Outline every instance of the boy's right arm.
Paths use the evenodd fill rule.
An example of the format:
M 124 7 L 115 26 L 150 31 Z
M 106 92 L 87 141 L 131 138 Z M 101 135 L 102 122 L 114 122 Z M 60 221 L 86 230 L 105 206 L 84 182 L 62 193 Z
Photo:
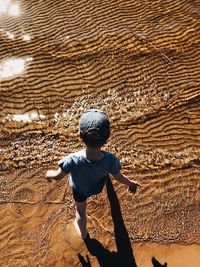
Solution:
M 56 169 L 58 170 L 48 170 L 46 174 L 45 179 L 46 179 L 50 182 L 53 180 L 51 179 L 55 180 L 59 180 L 63 178 L 66 174 L 67 173 L 63 172 L 61 168 Z

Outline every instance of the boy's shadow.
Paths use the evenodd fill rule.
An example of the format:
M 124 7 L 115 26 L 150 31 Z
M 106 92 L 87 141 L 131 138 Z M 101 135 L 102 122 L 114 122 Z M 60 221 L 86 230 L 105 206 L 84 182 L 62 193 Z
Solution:
M 99 241 L 95 239 L 91 239 L 89 236 L 85 239 L 85 243 L 87 248 L 91 255 L 95 256 L 99 263 L 100 267 L 137 267 L 128 235 L 123 219 L 120 208 L 120 205 L 116 194 L 112 184 L 109 177 L 106 183 L 108 199 L 109 199 L 111 209 L 111 213 L 114 225 L 115 243 L 116 241 L 117 252 L 110 251 L 103 246 Z M 87 262 L 79 253 L 78 255 L 79 259 L 83 267 L 92 267 L 89 259 L 87 256 Z
M 152 259 L 152 263 L 154 267 L 167 267 L 167 263 L 164 263 L 163 265 L 158 262 L 154 256 Z

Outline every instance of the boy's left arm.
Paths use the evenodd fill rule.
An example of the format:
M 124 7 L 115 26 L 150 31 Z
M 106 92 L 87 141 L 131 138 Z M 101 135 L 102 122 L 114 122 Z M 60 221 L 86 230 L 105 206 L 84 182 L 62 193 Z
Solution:
M 122 183 L 128 186 L 129 188 L 129 192 L 135 193 L 137 189 L 138 185 L 139 186 L 141 185 L 136 182 L 132 181 L 122 174 L 120 170 L 116 175 L 113 175 L 113 177 L 121 183 Z

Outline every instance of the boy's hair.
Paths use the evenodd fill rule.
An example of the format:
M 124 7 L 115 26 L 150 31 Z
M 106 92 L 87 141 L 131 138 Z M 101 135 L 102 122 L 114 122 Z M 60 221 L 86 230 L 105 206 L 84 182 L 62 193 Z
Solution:
M 106 143 L 110 135 L 110 125 L 109 120 L 107 116 L 102 110 L 98 109 L 90 109 L 92 110 L 88 110 L 84 113 L 82 115 L 80 119 L 79 125 L 80 131 L 80 136 L 85 144 L 88 146 L 96 148 L 96 147 L 100 147 Z

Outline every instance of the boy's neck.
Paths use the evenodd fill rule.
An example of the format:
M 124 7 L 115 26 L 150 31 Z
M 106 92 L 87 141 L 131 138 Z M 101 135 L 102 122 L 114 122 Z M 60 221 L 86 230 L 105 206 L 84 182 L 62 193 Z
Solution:
M 97 161 L 102 159 L 104 156 L 103 152 L 101 151 L 101 147 L 95 148 L 90 147 L 86 146 L 86 157 L 90 160 L 97 160 Z

